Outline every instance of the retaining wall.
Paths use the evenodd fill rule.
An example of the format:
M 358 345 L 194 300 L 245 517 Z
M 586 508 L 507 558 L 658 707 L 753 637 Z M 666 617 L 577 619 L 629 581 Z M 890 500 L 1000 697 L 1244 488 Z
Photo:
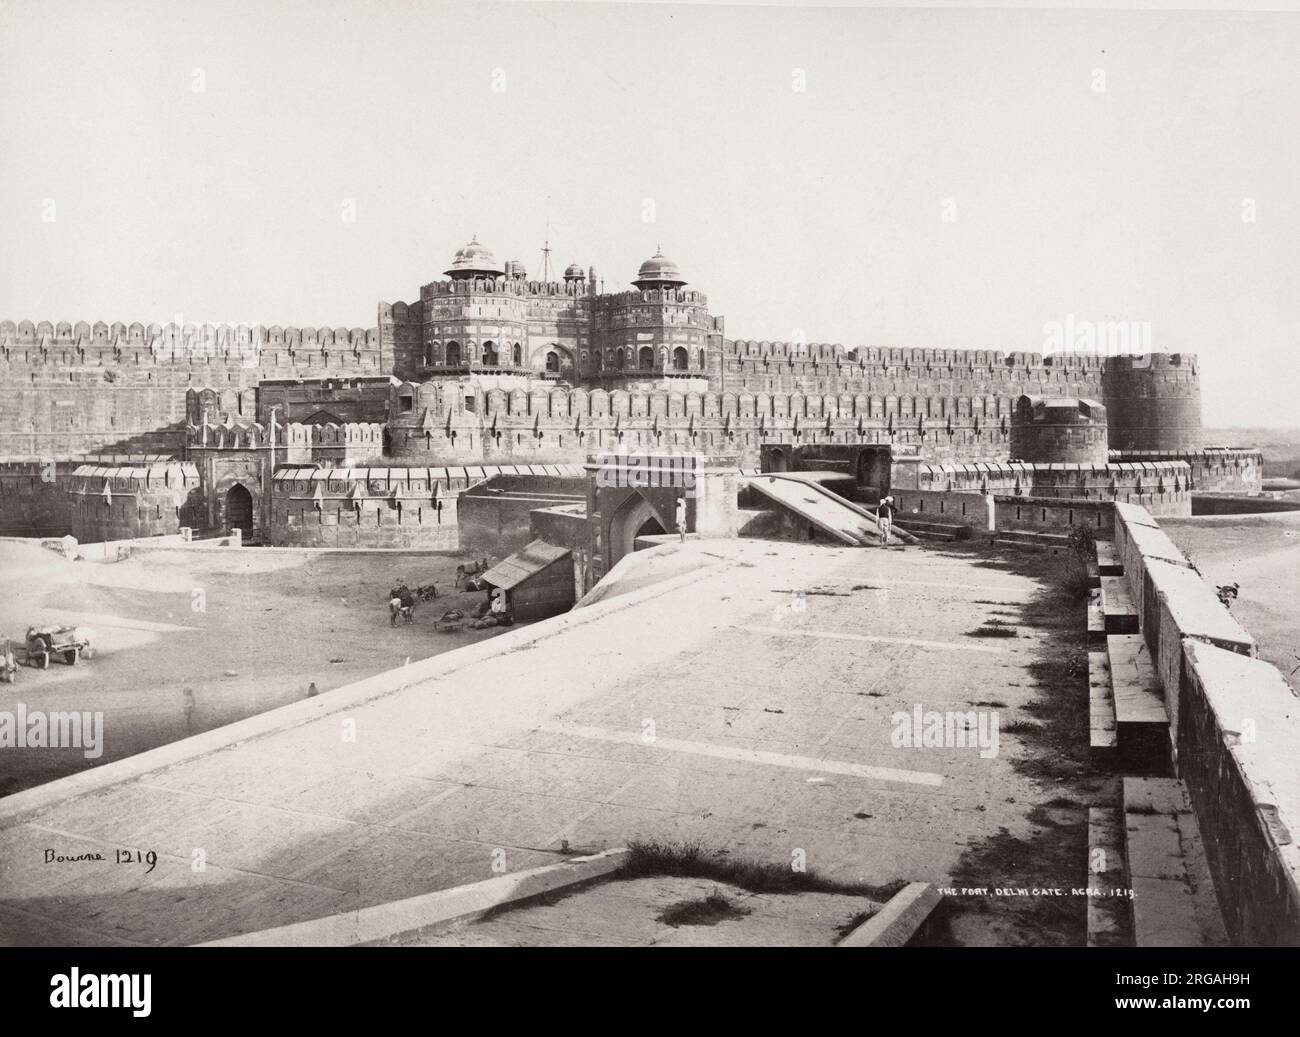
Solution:
M 58 537 L 71 534 L 71 517 L 69 513 L 67 495 L 59 488 L 57 480 L 60 466 L 31 462 L 0 464 L 0 535 L 23 537 L 46 536 Z
M 1242 494 L 1251 495 L 1261 493 L 1264 470 L 1263 452 L 1254 448 L 1208 447 L 1195 451 L 1109 451 L 1111 461 L 1140 462 L 1184 461 L 1189 467 L 1191 488 L 1198 493 Z
M 336 547 L 413 547 L 451 551 L 459 547 L 460 501 L 465 490 L 500 474 L 523 479 L 536 478 L 546 485 L 566 482 L 582 473 L 579 468 L 552 466 L 515 466 L 505 472 L 494 466 L 432 468 L 422 467 L 321 468 L 284 466 L 276 470 L 268 541 L 274 545 Z M 539 499 L 533 507 L 546 507 L 552 499 Z M 527 532 L 527 515 L 523 515 L 523 530 Z
M 1055 498 L 994 493 L 994 529 L 1001 531 L 1068 533 L 1074 528 L 1088 527 L 1100 538 L 1111 536 L 1113 508 L 1110 502 L 1094 500 L 1064 500 Z M 985 495 L 967 492 L 922 491 L 906 490 L 892 493 L 899 511 L 899 521 L 906 527 L 908 519 L 966 525 L 977 533 L 988 530 L 988 507 Z
M 469 551 L 491 553 L 502 556 L 522 548 L 533 539 L 531 514 L 535 509 L 577 504 L 586 509 L 587 480 L 581 477 L 565 478 L 538 476 L 494 476 L 494 477 L 464 492 L 457 501 L 457 519 L 460 530 L 460 546 Z
M 1268 663 L 1190 640 L 1184 646 L 1185 669 L 1181 691 L 1182 715 L 1178 745 L 1179 773 L 1187 785 L 1197 815 L 1225 924 L 1235 944 L 1258 946 L 1300 946 L 1300 832 L 1300 704 L 1278 670 Z

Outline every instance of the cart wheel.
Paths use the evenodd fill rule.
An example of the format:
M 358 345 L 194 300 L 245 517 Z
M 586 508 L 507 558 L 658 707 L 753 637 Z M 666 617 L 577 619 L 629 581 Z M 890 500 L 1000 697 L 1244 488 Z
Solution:
M 40 669 L 44 669 L 48 668 L 49 662 L 49 652 L 42 651 L 35 654 L 33 658 L 34 665 Z
M 71 666 L 77 665 L 79 652 L 76 648 L 68 649 L 64 654 L 65 662 Z

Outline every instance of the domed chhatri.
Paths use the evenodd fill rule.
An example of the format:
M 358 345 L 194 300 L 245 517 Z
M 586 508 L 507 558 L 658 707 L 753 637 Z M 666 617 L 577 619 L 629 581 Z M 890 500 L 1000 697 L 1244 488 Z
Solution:
M 632 283 L 639 289 L 679 288 L 688 283 L 683 279 L 676 263 L 657 250 L 655 255 L 641 264 L 637 279 Z
M 585 276 L 579 264 L 573 263 L 568 266 L 564 272 L 564 281 L 582 280 Z
M 504 270 L 498 263 L 491 249 L 479 243 L 476 238 L 456 251 L 452 266 L 444 273 L 453 279 L 464 279 L 474 277 L 489 277 L 494 278 L 503 276 Z

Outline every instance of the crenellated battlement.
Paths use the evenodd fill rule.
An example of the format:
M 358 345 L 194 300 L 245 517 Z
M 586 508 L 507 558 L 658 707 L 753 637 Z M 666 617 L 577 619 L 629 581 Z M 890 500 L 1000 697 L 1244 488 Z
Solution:
M 1094 354 L 1069 353 L 1044 354 L 1017 351 L 846 346 L 834 343 L 726 339 L 722 342 L 724 358 L 741 361 L 772 359 L 800 362 L 837 363 L 865 368 L 899 368 L 909 371 L 968 371 L 1006 369 L 1015 371 L 1062 370 L 1101 373 L 1108 359 Z
M 256 356 L 271 350 L 333 350 L 356 353 L 379 350 L 380 336 L 377 328 L 284 327 L 277 325 L 165 323 L 83 322 L 18 321 L 4 320 L 0 322 L 0 348 L 7 354 L 23 352 L 34 358 L 66 357 L 70 352 L 146 350 L 158 358 Z
M 596 296 L 595 305 L 600 310 L 614 309 L 648 303 L 672 303 L 708 306 L 707 294 L 696 290 L 663 288 L 659 289 L 631 290 L 615 293 L 609 293 Z
M 541 281 L 511 278 L 471 278 L 455 280 L 440 280 L 429 283 L 421 287 L 421 298 L 454 297 L 464 297 L 478 295 L 508 295 L 522 298 L 535 297 L 555 297 L 588 298 L 596 295 L 586 280 L 562 281 Z
M 1108 374 L 1134 373 L 1147 374 L 1161 374 L 1173 376 L 1194 377 L 1198 374 L 1198 357 L 1193 353 L 1150 353 L 1146 354 L 1116 355 L 1105 358 L 1105 368 Z
M 306 424 L 293 422 L 288 424 L 276 423 L 274 445 L 278 449 L 329 447 L 341 447 L 378 452 L 382 451 L 384 426 L 379 423 L 338 423 Z M 229 420 L 221 423 L 204 423 L 186 426 L 185 443 L 187 450 L 251 450 L 271 447 L 272 443 L 270 426 L 257 422 L 237 422 Z
M 1199 450 L 1153 450 L 1129 451 L 1111 450 L 1108 455 L 1112 461 L 1152 463 L 1183 462 L 1189 467 L 1191 488 L 1203 493 L 1254 496 L 1262 492 L 1264 454 L 1260 450 L 1251 448 L 1207 447 Z

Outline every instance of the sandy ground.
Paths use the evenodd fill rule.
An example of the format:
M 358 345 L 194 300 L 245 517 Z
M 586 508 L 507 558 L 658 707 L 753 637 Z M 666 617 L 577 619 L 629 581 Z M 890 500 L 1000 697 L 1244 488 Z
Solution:
M 1197 566 L 1205 579 L 1216 585 L 1238 582 L 1240 595 L 1231 608 L 1235 616 L 1258 641 L 1261 657 L 1278 667 L 1295 688 L 1300 672 L 1300 513 L 1279 513 L 1253 516 L 1219 516 L 1190 519 L 1161 518 L 1159 523 Z
M 88 626 L 96 633 L 94 658 L 71 667 L 56 661 L 47 671 L 21 666 L 16 684 L 0 684 L 0 710 L 13 710 L 20 701 L 32 709 L 104 712 L 104 755 L 88 761 L 78 749 L 0 753 L 0 796 L 170 742 L 306 697 L 311 682 L 321 694 L 396 666 L 497 634 L 500 630 L 440 632 L 433 625 L 445 609 L 478 605 L 484 594 L 456 594 L 453 585 L 458 556 L 421 553 L 347 553 L 197 550 L 140 553 L 120 563 L 75 562 L 33 545 L 1 543 L 0 564 L 5 592 L 0 597 L 0 634 L 21 643 L 28 624 L 58 622 Z M 403 577 L 413 586 L 436 582 L 440 598 L 417 606 L 414 624 L 390 627 L 386 603 L 387 590 Z

